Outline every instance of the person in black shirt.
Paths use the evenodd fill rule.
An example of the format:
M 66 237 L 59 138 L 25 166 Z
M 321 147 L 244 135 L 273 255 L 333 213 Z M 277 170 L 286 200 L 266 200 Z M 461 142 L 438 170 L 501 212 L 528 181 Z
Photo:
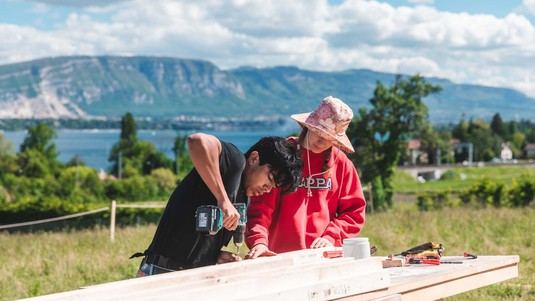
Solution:
M 283 189 L 284 193 L 295 190 L 301 173 L 302 163 L 297 148 L 291 143 L 280 137 L 263 137 L 243 155 L 233 144 L 221 141 L 213 135 L 199 133 L 188 136 L 188 149 L 194 168 L 182 181 L 173 192 L 164 211 L 151 244 L 144 253 L 136 253 L 131 258 L 145 255 L 138 272 L 138 277 L 240 260 L 236 254 L 221 251 L 222 247 L 228 244 L 232 236 L 231 231 L 236 228 L 240 217 L 232 203 L 246 203 L 249 196 L 257 196 L 270 191 L 274 186 Z M 200 205 L 217 205 L 223 212 L 223 228 L 214 235 L 206 235 L 196 231 L 195 212 Z

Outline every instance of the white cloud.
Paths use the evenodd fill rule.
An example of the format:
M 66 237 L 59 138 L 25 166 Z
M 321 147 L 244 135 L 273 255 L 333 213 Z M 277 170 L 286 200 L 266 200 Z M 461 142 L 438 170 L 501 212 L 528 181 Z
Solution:
M 416 4 L 434 4 L 434 0 L 408 0 L 409 3 Z
M 57 6 L 78 7 L 103 7 L 126 1 L 131 1 L 129 0 L 74 0 L 76 1 L 70 0 L 26 0 L 30 2 L 34 2 L 40 5 L 44 4 L 45 5 Z
M 84 54 L 91 55 L 156 55 L 209 60 L 224 69 L 247 65 L 259 67 L 282 65 L 295 65 L 303 69 L 322 70 L 339 70 L 363 68 L 387 72 L 420 73 L 425 76 L 441 77 L 460 82 L 512 87 L 534 96 L 535 71 L 528 62 L 535 62 L 535 27 L 523 16 L 514 12 L 501 19 L 491 15 L 441 12 L 430 6 L 404 7 L 396 8 L 384 2 L 357 0 L 346 0 L 339 5 L 331 6 L 324 0 L 271 0 L 209 0 L 203 1 L 145 0 L 126 1 L 82 1 L 84 8 L 76 10 L 54 27 L 54 31 L 4 24 L 0 24 L 0 63 L 9 63 L 49 56 Z M 66 0 L 49 0 L 42 3 L 66 5 Z M 533 5 L 534 0 L 524 0 L 524 6 Z M 103 19 L 98 13 L 106 12 L 107 19 Z
M 523 5 L 531 14 L 535 15 L 535 0 L 523 0 Z

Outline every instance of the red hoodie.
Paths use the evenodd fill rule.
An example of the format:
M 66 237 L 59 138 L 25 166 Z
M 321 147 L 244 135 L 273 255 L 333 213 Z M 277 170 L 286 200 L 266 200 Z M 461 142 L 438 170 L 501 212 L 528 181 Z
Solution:
M 259 244 L 266 244 L 270 250 L 279 253 L 309 248 L 314 240 L 319 237 L 323 237 L 329 240 L 334 244 L 336 240 L 351 237 L 356 237 L 364 225 L 366 204 L 358 175 L 353 164 L 343 152 L 333 147 L 328 165 L 333 167 L 326 173 L 319 175 L 313 175 L 322 172 L 325 159 L 325 153 L 316 154 L 302 147 L 303 172 L 297 192 L 287 194 L 281 199 L 279 189 L 273 188 L 271 192 L 257 197 L 251 197 L 251 202 L 248 209 L 248 216 L 246 236 L 246 242 L 249 248 Z M 313 177 L 311 181 L 310 190 L 313 196 L 307 196 L 309 170 L 307 157 L 310 153 L 310 165 Z M 291 137 L 289 141 L 296 142 Z

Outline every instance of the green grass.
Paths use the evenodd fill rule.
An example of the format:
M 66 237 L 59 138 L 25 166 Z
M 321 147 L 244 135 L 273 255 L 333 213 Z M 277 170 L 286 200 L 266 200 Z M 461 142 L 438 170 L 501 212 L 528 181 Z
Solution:
M 531 167 L 513 166 L 492 166 L 490 167 L 460 167 L 450 169 L 448 175 L 450 179 L 432 181 L 428 181 L 424 183 L 420 183 L 408 174 L 399 169 L 396 171 L 393 186 L 396 193 L 410 194 L 427 191 L 431 192 L 446 191 L 457 191 L 466 189 L 478 181 L 486 177 L 510 186 L 513 178 L 517 179 L 525 175 L 535 180 L 535 168 Z
M 107 227 L 76 231 L 54 232 L 47 232 L 10 234 L 6 232 L 0 232 L 0 296 L 0 300 L 9 300 L 71 290 L 84 286 L 131 278 L 135 275 L 140 262 L 139 258 L 130 260 L 129 256 L 138 251 L 144 251 L 152 238 L 156 225 L 130 227 L 117 229 L 114 243 L 110 242 L 110 233 Z
M 368 215 L 362 235 L 369 237 L 371 244 L 378 247 L 378 255 L 385 255 L 402 251 L 418 244 L 430 241 L 445 244 L 445 256 L 457 256 L 467 251 L 481 255 L 520 255 L 519 277 L 502 283 L 489 286 L 448 298 L 446 300 L 535 300 L 535 251 L 535 237 L 533 233 L 535 226 L 535 208 L 495 209 L 480 210 L 459 208 L 428 212 L 419 212 L 412 204 L 402 203 L 390 212 Z M 131 278 L 135 275 L 140 259 L 127 259 L 130 255 L 147 247 L 155 231 L 154 225 L 121 228 L 117 229 L 115 242 L 110 242 L 108 229 L 104 227 L 78 231 L 54 232 L 42 232 L 31 234 L 11 234 L 0 231 L 0 300 L 8 300 L 71 290 L 84 286 Z

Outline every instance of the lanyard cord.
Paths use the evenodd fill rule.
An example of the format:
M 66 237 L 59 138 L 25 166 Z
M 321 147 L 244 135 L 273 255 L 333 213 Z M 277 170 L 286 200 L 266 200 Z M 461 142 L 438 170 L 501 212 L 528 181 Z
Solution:
M 309 136 L 307 132 L 306 138 L 307 160 L 309 176 L 307 178 L 307 197 L 312 197 L 311 185 L 312 181 L 312 177 L 315 176 L 322 175 L 330 171 L 332 168 L 336 163 L 338 156 L 338 152 L 336 155 L 335 159 L 333 163 L 329 168 L 322 172 L 318 173 L 311 174 L 310 159 L 309 140 Z

